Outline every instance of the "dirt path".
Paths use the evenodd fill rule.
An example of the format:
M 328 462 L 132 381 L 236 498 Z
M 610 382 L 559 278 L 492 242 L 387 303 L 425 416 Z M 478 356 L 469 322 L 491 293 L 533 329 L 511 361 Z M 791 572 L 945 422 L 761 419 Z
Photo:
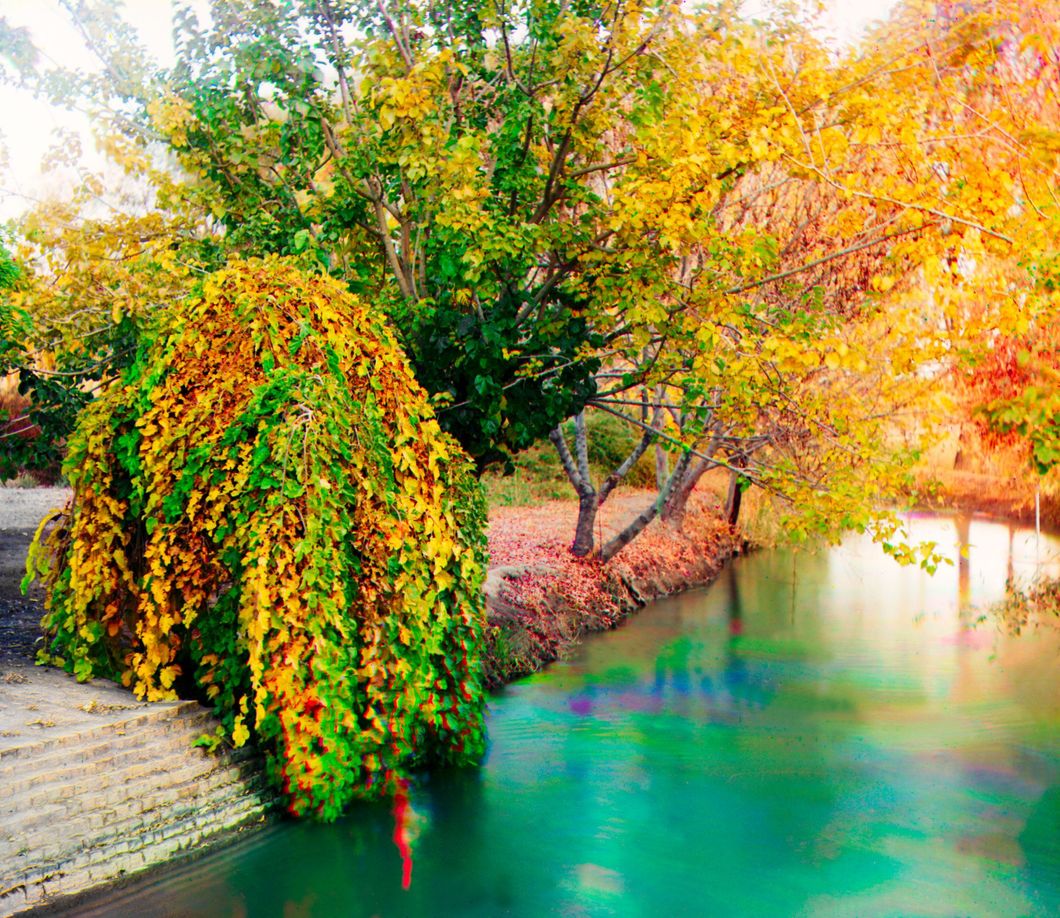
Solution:
M 68 489 L 52 488 L 24 489 L 0 488 L 0 664 L 32 663 L 42 610 L 40 587 L 31 590 L 29 597 L 21 595 L 20 584 L 24 574 L 27 550 L 39 522 L 52 510 L 64 506 L 71 493 Z

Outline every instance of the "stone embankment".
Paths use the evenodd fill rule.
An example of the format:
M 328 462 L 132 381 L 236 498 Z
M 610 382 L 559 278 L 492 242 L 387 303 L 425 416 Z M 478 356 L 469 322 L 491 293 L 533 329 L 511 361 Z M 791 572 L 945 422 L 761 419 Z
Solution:
M 16 593 L 27 546 L 39 519 L 67 497 L 63 492 L 0 489 L 0 664 L 0 916 L 8 916 L 73 895 L 201 849 L 233 829 L 264 819 L 273 806 L 258 760 L 248 751 L 211 754 L 192 745 L 197 737 L 214 731 L 214 722 L 207 710 L 195 702 L 143 703 L 118 686 L 103 682 L 81 684 L 58 670 L 32 665 L 33 630 L 26 622 L 38 620 L 42 611 L 36 598 L 22 598 Z
M 213 755 L 193 746 L 196 738 L 214 727 L 209 713 L 195 702 L 140 704 L 115 685 L 78 685 L 58 671 L 6 665 L 0 681 L 0 859 L 0 914 L 9 915 L 135 872 L 200 847 L 221 833 L 263 818 L 271 803 L 257 759 L 246 753 Z

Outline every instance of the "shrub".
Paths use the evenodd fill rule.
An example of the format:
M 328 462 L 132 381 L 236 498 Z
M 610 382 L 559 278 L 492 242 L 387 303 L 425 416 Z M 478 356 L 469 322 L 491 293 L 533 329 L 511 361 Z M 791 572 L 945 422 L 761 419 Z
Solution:
M 80 678 L 117 677 L 145 699 L 170 699 L 183 687 L 212 702 L 226 736 L 238 747 L 253 737 L 263 749 L 271 777 L 286 795 L 292 813 L 334 818 L 352 798 L 379 796 L 413 764 L 475 762 L 484 749 L 479 653 L 485 554 L 483 501 L 463 451 L 441 429 L 382 318 L 328 277 L 304 275 L 281 259 L 233 263 L 204 281 L 200 291 L 168 314 L 118 386 L 87 406 L 72 437 L 66 471 L 75 493 L 69 511 L 44 544 L 47 567 L 46 660 L 63 666 Z

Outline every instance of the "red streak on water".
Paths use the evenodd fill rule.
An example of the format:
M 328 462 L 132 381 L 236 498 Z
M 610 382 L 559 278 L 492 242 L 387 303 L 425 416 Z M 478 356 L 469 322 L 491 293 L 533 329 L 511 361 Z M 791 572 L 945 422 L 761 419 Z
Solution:
M 394 825 L 393 840 L 398 849 L 402 862 L 402 889 L 408 890 L 411 884 L 412 864 L 411 851 L 408 841 L 407 827 L 406 822 L 409 810 L 408 787 L 407 780 L 398 777 L 395 781 L 395 791 L 393 801 L 393 809 Z

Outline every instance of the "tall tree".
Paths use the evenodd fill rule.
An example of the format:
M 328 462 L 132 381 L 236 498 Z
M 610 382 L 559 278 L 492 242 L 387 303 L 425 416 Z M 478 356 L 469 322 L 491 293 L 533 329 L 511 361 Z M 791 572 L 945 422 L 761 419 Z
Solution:
M 946 351 L 965 353 L 998 310 L 969 321 L 960 301 L 976 266 L 1009 257 L 1016 232 L 1043 251 L 1047 222 L 1018 220 L 1048 189 L 1013 181 L 1030 142 L 980 110 L 992 87 L 988 66 L 1018 69 L 991 45 L 1004 18 L 947 13 L 926 27 L 910 5 L 866 48 L 839 65 L 799 18 L 778 13 L 768 28 L 749 25 L 724 1 L 691 16 L 663 3 L 341 3 L 336 0 L 248 3 L 214 0 L 202 22 L 189 5 L 177 12 L 177 65 L 166 73 L 147 65 L 109 6 L 70 0 L 66 4 L 105 66 L 99 77 L 44 79 L 58 95 L 88 91 L 116 128 L 145 145 L 162 140 L 184 170 L 178 196 L 196 206 L 216 252 L 299 255 L 384 304 L 444 422 L 483 465 L 551 431 L 588 515 L 615 484 L 588 482 L 578 455 L 553 432 L 587 406 L 626 415 L 651 443 L 667 442 L 676 453 L 657 500 L 636 525 L 665 510 L 675 518 L 702 473 L 727 464 L 807 510 L 840 522 L 866 519 L 864 504 L 888 492 L 900 465 L 880 419 L 913 404 L 927 367 Z M 824 471 L 842 469 L 850 481 L 826 499 Z

